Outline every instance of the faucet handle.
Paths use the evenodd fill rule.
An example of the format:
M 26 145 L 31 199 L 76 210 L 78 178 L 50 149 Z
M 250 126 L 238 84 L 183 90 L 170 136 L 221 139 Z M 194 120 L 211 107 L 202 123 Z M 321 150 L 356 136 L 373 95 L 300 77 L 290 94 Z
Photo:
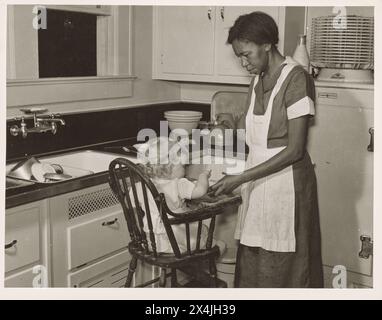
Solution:
M 13 120 L 16 121 L 21 121 L 21 123 L 25 123 L 24 116 L 20 116 L 22 117 L 14 117 Z
M 33 107 L 29 108 L 21 108 L 20 111 L 24 112 L 26 114 L 40 114 L 44 113 L 49 110 L 48 109 L 40 107 Z

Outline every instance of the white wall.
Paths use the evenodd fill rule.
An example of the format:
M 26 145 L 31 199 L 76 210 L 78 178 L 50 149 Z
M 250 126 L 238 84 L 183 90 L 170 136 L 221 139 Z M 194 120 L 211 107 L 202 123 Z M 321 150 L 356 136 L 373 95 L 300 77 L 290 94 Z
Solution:
M 180 84 L 173 82 L 151 80 L 152 60 L 152 7 L 148 6 L 134 6 L 132 9 L 132 25 L 133 29 L 132 38 L 132 72 L 137 78 L 133 83 L 133 89 L 132 96 L 127 98 L 87 101 L 82 101 L 66 103 L 45 103 L 44 107 L 48 108 L 50 112 L 59 112 L 63 113 L 100 110 L 154 103 L 180 100 Z M 14 16 L 16 27 L 13 34 L 15 35 L 15 44 L 16 78 L 37 78 L 37 73 L 36 64 L 32 62 L 37 60 L 37 40 L 36 33 L 31 26 L 32 6 L 16 6 L 14 12 Z M 18 108 L 22 106 L 16 106 L 11 108 L 7 107 L 7 117 L 13 117 L 21 114 Z M 126 63 L 123 56 L 119 57 L 120 66 L 120 70 L 124 70 L 123 64 Z M 125 36 L 122 32 L 118 35 L 122 43 L 127 37 L 127 30 Z M 10 61 L 13 57 L 7 60 L 7 76 L 9 76 L 9 65 Z M 119 46 L 124 50 L 125 42 Z

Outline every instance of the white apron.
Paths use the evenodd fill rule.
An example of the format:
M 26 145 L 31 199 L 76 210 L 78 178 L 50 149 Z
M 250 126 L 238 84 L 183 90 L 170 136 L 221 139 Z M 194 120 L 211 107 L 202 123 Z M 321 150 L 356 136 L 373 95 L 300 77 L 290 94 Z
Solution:
M 243 184 L 241 189 L 242 199 L 242 203 L 239 209 L 239 214 L 235 232 L 235 238 L 240 240 L 241 244 L 253 247 L 260 247 L 268 251 L 285 252 L 295 252 L 296 247 L 295 232 L 295 195 L 292 166 L 288 166 L 287 168 L 263 178 Z M 271 149 L 267 148 L 268 134 L 273 106 L 273 100 L 287 76 L 296 64 L 292 63 L 288 63 L 283 69 L 272 92 L 264 115 L 254 115 L 253 111 L 255 103 L 255 87 L 258 80 L 257 76 L 253 87 L 250 105 L 246 117 L 246 142 L 249 148 L 249 152 L 246 164 L 246 169 L 254 167 L 268 160 L 283 150 L 286 146 Z

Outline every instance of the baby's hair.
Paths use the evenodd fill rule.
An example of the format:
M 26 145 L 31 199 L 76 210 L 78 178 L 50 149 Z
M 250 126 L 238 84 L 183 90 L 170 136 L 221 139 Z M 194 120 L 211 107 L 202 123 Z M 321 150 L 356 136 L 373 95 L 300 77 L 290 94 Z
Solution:
M 139 166 L 146 175 L 151 178 L 170 178 L 172 173 L 173 168 L 176 163 L 173 163 L 170 155 L 168 153 L 167 158 L 168 163 L 160 163 L 160 161 L 164 159 L 161 156 L 161 150 L 164 146 L 161 144 L 161 140 L 152 141 L 152 143 L 146 151 L 144 156 L 149 157 L 150 151 L 155 154 L 156 152 L 156 157 L 158 157 L 154 160 L 159 162 L 157 163 L 153 163 L 149 162 L 145 164 L 140 164 Z M 168 141 L 168 148 L 167 153 L 178 143 L 173 141 Z M 181 157 L 181 149 L 179 148 L 176 155 L 177 157 Z M 180 158 L 176 159 L 179 160 Z
M 149 163 L 145 164 L 138 164 L 138 165 L 143 172 L 150 178 L 167 178 L 171 176 L 172 170 L 174 165 L 172 163 L 164 164 L 154 164 Z

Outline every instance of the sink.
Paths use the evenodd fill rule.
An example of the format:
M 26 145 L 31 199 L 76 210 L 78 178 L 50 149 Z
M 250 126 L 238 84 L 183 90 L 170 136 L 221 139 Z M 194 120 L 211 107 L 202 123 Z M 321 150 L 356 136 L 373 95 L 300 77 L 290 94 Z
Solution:
M 8 190 L 22 187 L 30 185 L 33 185 L 33 182 L 30 182 L 22 180 L 9 178 L 7 176 L 6 181 L 6 190 Z
M 74 168 L 85 170 L 89 170 L 93 173 L 97 173 L 101 172 L 108 171 L 109 166 L 110 162 L 116 158 L 120 157 L 125 158 L 135 163 L 139 163 L 139 161 L 136 157 L 98 151 L 88 150 L 79 151 L 67 153 L 59 155 L 45 157 L 39 158 L 39 161 L 53 164 L 54 163 L 64 166 Z
M 116 158 L 121 157 L 125 158 L 137 164 L 140 161 L 134 156 L 126 156 L 112 153 L 89 150 L 85 150 L 83 151 L 76 151 L 53 156 L 39 157 L 38 159 L 41 163 L 58 164 L 64 169 L 64 173 L 73 177 L 64 181 L 96 173 L 108 171 L 110 162 Z M 55 182 L 39 182 L 35 180 L 22 180 L 7 177 L 7 188 L 11 188 L 20 185 L 20 181 L 32 183 L 57 183 Z M 6 165 L 6 172 L 7 176 L 16 163 Z
M 139 163 L 141 162 L 136 156 L 122 155 L 114 153 L 90 150 L 81 150 L 52 156 L 40 157 L 38 159 L 41 163 L 58 164 L 63 167 L 65 173 L 73 177 L 71 179 L 102 172 L 108 171 L 110 162 L 116 158 L 120 157 L 125 158 L 135 163 Z M 190 178 L 196 179 L 202 170 L 212 170 L 210 182 L 213 183 L 223 177 L 223 172 L 226 174 L 236 174 L 244 171 L 245 161 L 240 159 L 232 159 L 215 156 L 195 154 L 195 158 L 193 155 L 193 161 L 197 158 L 199 158 L 199 164 L 195 163 L 187 166 L 187 176 Z M 10 188 L 17 185 L 14 178 L 13 181 L 6 185 Z M 15 163 L 7 165 L 6 170 L 7 175 Z M 24 180 L 31 182 L 38 182 L 34 180 Z M 54 182 L 45 182 L 48 183 L 56 183 Z

